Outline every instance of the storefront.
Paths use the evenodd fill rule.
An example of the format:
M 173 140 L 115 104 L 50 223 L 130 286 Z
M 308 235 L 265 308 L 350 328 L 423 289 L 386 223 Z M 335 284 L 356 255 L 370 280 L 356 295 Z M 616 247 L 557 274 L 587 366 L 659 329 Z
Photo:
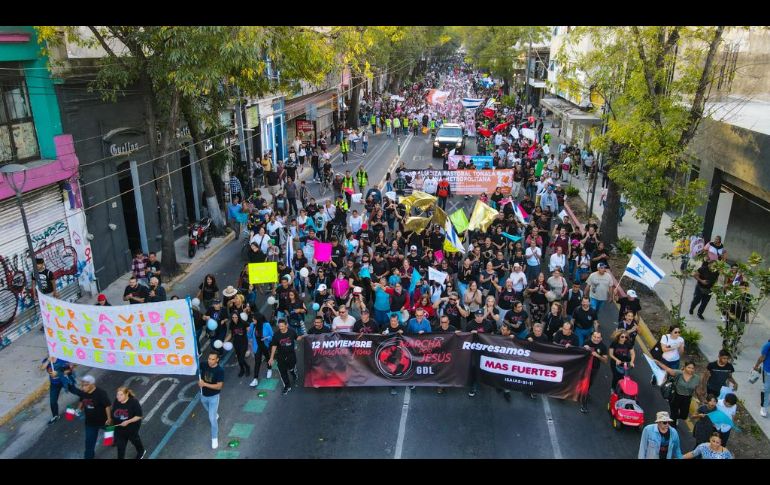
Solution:
M 601 117 L 587 111 L 581 109 L 576 105 L 560 98 L 552 97 L 545 97 L 539 100 L 540 106 L 545 108 L 553 114 L 553 123 L 555 127 L 559 129 L 560 137 L 568 143 L 581 147 L 589 146 L 592 136 L 593 129 L 600 127 L 602 122 Z
M 316 141 L 321 133 L 330 129 L 332 124 L 332 108 L 336 93 L 335 89 L 330 89 L 295 98 L 286 103 L 287 129 L 288 139 L 291 143 L 299 132 L 304 141 Z
M 270 151 L 273 155 L 273 160 L 285 160 L 288 156 L 287 130 L 284 100 L 283 96 L 268 98 L 260 101 L 258 105 L 261 127 L 260 132 L 262 149 L 262 153 Z

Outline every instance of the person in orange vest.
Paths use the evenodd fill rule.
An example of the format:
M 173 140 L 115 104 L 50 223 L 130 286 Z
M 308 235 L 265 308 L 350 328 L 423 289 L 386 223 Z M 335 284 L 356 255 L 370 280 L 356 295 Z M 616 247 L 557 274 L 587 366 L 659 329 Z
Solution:
M 442 180 L 438 184 L 436 193 L 438 197 L 438 203 L 440 208 L 444 210 L 446 209 L 446 204 L 447 200 L 451 195 L 451 188 L 446 175 L 442 175 Z

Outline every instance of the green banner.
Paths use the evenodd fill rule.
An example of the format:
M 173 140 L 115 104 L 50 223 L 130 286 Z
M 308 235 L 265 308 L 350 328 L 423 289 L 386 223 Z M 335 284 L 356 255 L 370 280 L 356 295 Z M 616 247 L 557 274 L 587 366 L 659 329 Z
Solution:
M 454 212 L 449 216 L 458 234 L 459 235 L 467 229 L 469 222 L 462 207 Z

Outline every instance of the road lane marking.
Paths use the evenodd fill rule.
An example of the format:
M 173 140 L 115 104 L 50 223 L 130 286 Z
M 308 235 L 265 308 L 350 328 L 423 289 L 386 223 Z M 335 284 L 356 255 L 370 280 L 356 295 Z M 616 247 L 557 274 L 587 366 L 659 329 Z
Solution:
M 561 459 L 562 455 L 558 441 L 555 426 L 548 399 L 545 395 L 541 395 L 541 400 L 543 404 L 543 408 L 545 413 L 551 444 L 553 449 L 554 459 Z
M 401 459 L 402 455 L 404 438 L 405 436 L 405 428 L 408 415 L 410 399 L 410 387 L 405 387 L 404 401 L 403 403 L 396 444 L 394 458 L 397 459 Z

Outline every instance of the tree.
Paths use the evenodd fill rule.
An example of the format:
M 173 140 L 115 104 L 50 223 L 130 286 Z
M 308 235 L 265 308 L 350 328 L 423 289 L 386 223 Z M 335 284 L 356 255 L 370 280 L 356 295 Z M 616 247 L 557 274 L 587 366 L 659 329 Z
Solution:
M 480 68 L 489 70 L 492 76 L 504 80 L 503 88 L 504 94 L 508 94 L 513 80 L 514 70 L 514 60 L 526 52 L 529 45 L 533 43 L 541 43 L 546 37 L 549 28 L 544 26 L 470 26 L 462 28 L 464 44 L 467 50 L 466 60 L 473 63 Z
M 573 43 L 584 38 L 590 39 L 599 54 L 610 48 L 612 53 L 605 60 L 599 55 L 584 56 L 581 69 L 589 81 L 583 83 L 583 88 L 611 89 L 613 81 L 604 75 L 622 66 L 625 74 L 615 78 L 615 90 L 606 137 L 598 143 L 606 147 L 616 142 L 621 148 L 620 154 L 609 173 L 610 179 L 617 183 L 636 210 L 637 217 L 647 225 L 643 249 L 646 254 L 652 254 L 663 214 L 679 191 L 689 190 L 685 185 L 671 183 L 690 168 L 684 153 L 703 116 L 714 69 L 714 60 L 724 32 L 724 27 L 695 27 L 669 26 L 633 27 L 588 27 L 575 29 Z

